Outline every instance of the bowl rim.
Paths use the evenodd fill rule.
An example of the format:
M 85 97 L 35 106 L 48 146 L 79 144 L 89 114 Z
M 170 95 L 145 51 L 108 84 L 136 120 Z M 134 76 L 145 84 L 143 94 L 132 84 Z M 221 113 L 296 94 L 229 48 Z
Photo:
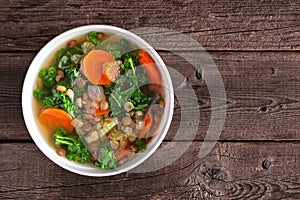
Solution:
M 149 43 L 137 35 L 127 30 L 117 27 L 109 25 L 84 25 L 66 31 L 58 35 L 52 39 L 45 45 L 41 48 L 32 61 L 26 73 L 23 84 L 22 91 L 22 112 L 26 127 L 31 137 L 34 141 L 36 145 L 43 153 L 46 157 L 59 166 L 71 172 L 82 175 L 89 176 L 99 177 L 116 175 L 130 170 L 145 162 L 157 149 L 165 137 L 170 127 L 173 115 L 174 103 L 174 92 L 171 78 L 168 70 L 164 62 L 160 56 Z M 123 34 L 128 37 L 137 41 L 135 42 L 145 48 L 155 61 L 160 67 L 159 69 L 167 87 L 165 90 L 166 94 L 166 99 L 170 101 L 166 105 L 168 113 L 164 124 L 160 125 L 160 127 L 164 127 L 157 138 L 155 143 L 148 152 L 143 155 L 142 157 L 132 164 L 122 169 L 112 170 L 103 170 L 99 169 L 99 173 L 92 173 L 88 171 L 84 171 L 85 167 L 78 166 L 82 164 L 70 161 L 58 156 L 55 151 L 47 151 L 52 148 L 45 140 L 39 130 L 33 111 L 32 106 L 34 100 L 32 93 L 34 86 L 38 71 L 42 67 L 37 65 L 44 63 L 50 53 L 53 53 L 54 49 L 59 47 L 59 46 L 68 42 L 68 40 L 82 35 L 93 30 L 98 30 L 112 32 L 116 34 Z

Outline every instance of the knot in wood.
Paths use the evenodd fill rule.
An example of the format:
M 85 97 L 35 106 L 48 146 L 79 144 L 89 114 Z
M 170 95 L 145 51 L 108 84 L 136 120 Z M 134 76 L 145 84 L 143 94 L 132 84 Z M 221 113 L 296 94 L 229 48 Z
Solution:
M 198 80 L 202 79 L 202 70 L 200 68 L 195 71 L 195 75 Z
M 204 177 L 208 183 L 210 188 L 215 188 L 215 189 L 223 187 L 226 182 L 230 180 L 230 176 L 228 170 L 221 166 L 210 164 L 205 164 L 200 167 L 200 171 L 201 173 Z
M 263 161 L 262 164 L 262 168 L 265 169 L 269 169 L 270 165 L 271 167 L 272 162 L 269 160 L 267 159 Z

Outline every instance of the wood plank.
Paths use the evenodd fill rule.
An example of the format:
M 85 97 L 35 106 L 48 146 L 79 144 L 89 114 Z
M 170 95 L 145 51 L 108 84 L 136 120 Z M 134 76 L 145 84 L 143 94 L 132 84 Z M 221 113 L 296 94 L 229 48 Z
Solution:
M 225 123 L 222 134 L 220 139 L 225 140 L 299 140 L 300 120 L 298 112 L 299 108 L 300 88 L 300 71 L 297 67 L 300 61 L 298 53 L 285 52 L 287 53 L 266 52 L 262 53 L 256 52 L 216 52 L 210 53 L 222 76 L 225 86 L 227 98 L 227 114 Z M 27 68 L 35 55 L 32 53 L 1 53 L 0 60 L 2 64 L 0 76 L 2 82 L 0 88 L 0 130 L 2 133 L 0 139 L 30 139 L 24 124 L 21 109 L 21 96 L 22 84 Z M 180 57 L 170 53 L 164 52 L 160 52 L 160 54 L 168 66 L 175 69 L 186 77 L 194 90 L 199 102 L 200 116 L 200 124 L 198 129 L 198 133 L 195 139 L 201 140 L 205 137 L 211 118 L 211 103 L 209 91 L 205 83 L 205 78 L 214 75 L 209 71 L 204 71 L 203 76 L 203 80 L 198 80 L 195 76 L 195 70 L 189 63 Z M 172 126 L 166 138 L 167 140 L 171 140 L 176 133 L 180 123 L 181 114 L 196 109 L 193 107 L 181 108 L 176 100 Z M 178 134 L 179 138 L 183 140 L 186 139 L 183 134 Z M 201 66 L 201 61 L 193 60 Z M 173 86 L 177 89 L 180 84 L 176 84 Z M 179 83 L 185 79 L 183 78 Z
M 298 0 L 284 1 L 261 1 L 257 0 L 241 1 L 237 0 L 231 1 L 226 0 L 210 1 L 207 0 L 203 1 L 131 1 L 129 2 L 124 0 L 115 2 L 105 1 L 100 1 L 68 2 L 55 0 L 49 2 L 30 0 L 25 3 L 22 1 L 10 1 L 2 4 L 0 10 L 0 21 L 1 25 L 0 36 L 0 51 L 31 50 L 38 50 L 48 41 L 59 34 L 69 29 L 80 26 L 90 24 L 105 24 L 112 25 L 127 29 L 143 27 L 162 27 L 171 29 L 185 33 L 201 44 L 205 49 L 212 50 L 300 50 L 300 26 L 299 16 L 300 4 Z M 187 48 L 181 46 L 173 46 L 172 48 L 178 49 Z
M 206 199 L 297 199 L 300 195 L 299 187 L 300 183 L 299 175 L 300 143 L 225 143 L 218 143 L 210 154 L 201 160 L 197 155 L 202 142 L 194 142 L 185 154 L 172 164 L 160 170 L 146 173 L 125 173 L 110 177 L 95 178 L 82 176 L 69 172 L 57 166 L 43 155 L 33 143 L 0 143 L 0 152 L 1 157 L 0 166 L 0 199 L 22 198 L 35 199 L 57 198 L 72 199 L 77 198 L 102 199 Z M 173 143 L 175 149 L 180 143 Z M 267 163 L 264 170 L 262 163 Z M 162 157 L 154 161 L 159 161 Z

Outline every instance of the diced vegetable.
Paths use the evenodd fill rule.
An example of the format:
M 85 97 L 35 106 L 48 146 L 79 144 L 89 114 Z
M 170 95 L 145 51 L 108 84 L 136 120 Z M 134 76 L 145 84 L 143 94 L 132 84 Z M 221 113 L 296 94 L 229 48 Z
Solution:
M 83 42 L 81 46 L 82 49 L 85 54 L 95 48 L 95 46 L 92 42 L 86 41 L 87 42 Z
M 118 67 L 115 65 L 105 65 L 108 63 L 114 61 L 114 57 L 109 53 L 103 50 L 92 50 L 83 58 L 82 67 L 83 72 L 84 74 L 91 83 L 95 85 L 109 85 L 115 79 L 119 72 L 118 71 Z
M 101 138 L 105 135 L 113 128 L 118 124 L 118 122 L 115 118 L 115 120 L 111 122 L 99 130 L 99 133 L 98 131 L 100 138 Z
M 144 66 L 145 69 L 147 73 L 148 77 L 150 83 L 161 84 L 161 77 L 159 72 L 157 68 L 157 66 L 154 61 L 151 57 L 146 51 L 142 50 L 138 50 L 137 52 L 139 56 L 139 64 Z
M 149 111 L 146 116 L 144 125 L 143 129 L 139 132 L 139 135 L 138 133 L 139 138 L 146 138 L 147 134 L 149 131 L 152 125 L 153 121 L 151 112 Z
M 99 138 L 98 132 L 96 131 L 92 131 L 94 132 L 91 132 L 84 136 L 86 137 L 84 138 L 87 144 L 88 143 L 89 144 L 98 140 Z
M 69 133 L 71 133 L 74 129 L 75 128 L 71 125 L 72 119 L 71 115 L 70 115 L 65 111 L 61 109 L 55 108 L 46 108 L 39 116 L 39 121 L 44 124 L 48 126 L 50 130 L 55 131 L 57 128 L 62 127 Z
M 114 150 L 114 155 L 115 157 L 118 161 L 125 157 L 129 152 L 130 147 L 128 147 L 124 149 L 118 149 Z
M 104 115 L 109 114 L 109 109 L 105 110 L 97 109 L 95 111 L 95 115 L 96 117 Z

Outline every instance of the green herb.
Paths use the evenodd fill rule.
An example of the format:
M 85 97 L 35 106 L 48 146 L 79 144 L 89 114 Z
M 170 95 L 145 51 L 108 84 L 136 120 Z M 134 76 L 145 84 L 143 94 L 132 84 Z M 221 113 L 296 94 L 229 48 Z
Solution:
M 68 56 L 71 56 L 76 54 L 80 54 L 81 55 L 85 53 L 83 51 L 80 44 L 77 44 L 76 46 L 72 48 L 68 48 L 67 51 Z
M 98 160 L 94 164 L 102 169 L 113 169 L 117 167 L 117 161 L 114 155 L 113 150 L 112 150 L 108 141 L 104 141 L 106 142 L 102 142 L 99 146 L 99 153 Z
M 111 45 L 108 49 L 109 52 L 118 60 L 122 59 L 122 57 L 127 51 L 128 53 L 128 49 L 130 49 L 130 45 L 128 41 L 124 39 L 120 39 L 119 41 Z
M 74 111 L 74 107 L 75 105 L 72 99 L 67 96 L 65 92 L 60 92 L 55 89 L 53 89 L 51 95 L 46 97 L 42 100 L 41 104 L 46 106 L 49 108 L 61 108 L 68 112 L 73 118 L 75 116 Z
M 56 56 L 54 64 L 55 69 L 56 68 L 58 68 L 59 63 L 61 59 L 65 54 L 67 51 L 67 49 L 63 48 L 62 48 L 56 52 Z
M 121 59 L 125 61 L 121 64 L 122 71 L 123 70 L 125 70 L 126 71 L 132 68 L 132 64 L 133 66 L 137 66 L 139 65 L 138 60 L 139 60 L 139 56 L 137 52 L 135 50 L 133 51 L 128 52 L 124 54 L 123 54 Z
M 80 77 L 79 66 L 74 64 L 71 64 L 70 67 L 64 69 L 65 77 L 56 84 L 61 85 L 66 87 L 69 88 L 71 88 L 75 86 L 75 79 L 79 77 Z
M 76 54 L 81 55 L 85 54 L 84 53 L 80 45 L 77 45 L 73 48 L 66 47 L 68 48 L 62 48 L 56 52 L 56 56 L 55 61 L 53 66 L 56 68 L 62 69 L 63 68 L 69 67 L 71 63 L 75 63 L 74 62 L 71 58 L 72 56 Z
M 60 145 L 65 149 L 66 153 L 66 157 L 70 160 L 76 161 L 78 162 L 85 163 L 90 161 L 90 154 L 88 150 L 84 145 L 78 135 L 75 134 L 68 136 L 66 131 L 64 128 L 60 127 L 53 133 L 52 137 L 56 145 Z
M 142 152 L 146 150 L 146 144 L 143 140 L 139 139 L 138 138 L 135 142 L 135 144 L 139 149 L 140 152 Z
M 41 102 L 42 101 L 49 95 L 49 91 L 41 88 L 38 88 L 33 91 L 33 95 L 37 101 Z
M 98 32 L 94 31 L 92 31 L 88 33 L 87 38 L 88 40 L 96 45 L 98 45 L 102 42 L 98 39 L 97 38 Z
M 109 89 L 104 90 L 109 96 L 110 110 L 112 116 L 116 116 L 124 112 L 123 106 L 127 101 L 131 102 L 134 106 L 136 110 L 142 109 L 148 106 L 152 98 L 147 96 L 141 91 L 140 86 L 146 83 L 146 79 L 147 80 L 145 71 L 138 70 L 134 67 L 134 63 L 133 58 L 129 57 L 124 60 L 128 65 L 125 70 L 125 74 L 121 75 L 116 81 L 116 84 Z
M 53 66 L 49 67 L 51 68 L 45 69 L 46 68 L 41 69 L 39 73 L 39 77 L 41 78 L 44 85 L 44 86 L 49 88 L 55 84 L 56 82 L 55 78 L 56 76 L 56 72 L 57 72 L 55 67 Z

